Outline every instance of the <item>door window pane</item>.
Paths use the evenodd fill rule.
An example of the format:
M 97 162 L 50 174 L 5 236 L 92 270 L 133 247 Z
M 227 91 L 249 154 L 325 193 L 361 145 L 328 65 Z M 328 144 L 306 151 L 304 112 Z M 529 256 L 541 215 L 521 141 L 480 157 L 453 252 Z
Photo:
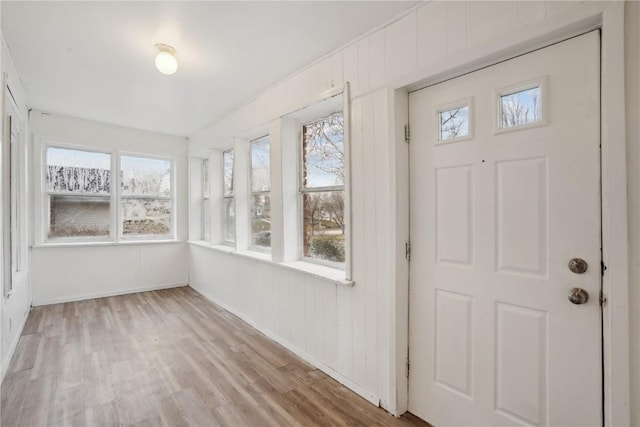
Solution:
M 439 140 L 441 141 L 468 136 L 469 136 L 469 106 L 462 106 L 452 109 L 439 112 Z
M 516 127 L 538 122 L 542 120 L 541 96 L 541 87 L 538 86 L 528 89 L 506 94 L 500 95 L 500 128 L 506 128 Z

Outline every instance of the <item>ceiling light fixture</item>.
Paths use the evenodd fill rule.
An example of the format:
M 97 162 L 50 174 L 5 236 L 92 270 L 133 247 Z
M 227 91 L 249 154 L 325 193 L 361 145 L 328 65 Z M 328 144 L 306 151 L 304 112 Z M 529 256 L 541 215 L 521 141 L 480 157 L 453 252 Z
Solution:
M 158 51 L 155 60 L 155 64 L 158 70 L 162 73 L 168 75 L 174 74 L 176 72 L 178 65 L 177 60 L 175 56 L 175 49 L 171 46 L 164 44 L 155 44 Z

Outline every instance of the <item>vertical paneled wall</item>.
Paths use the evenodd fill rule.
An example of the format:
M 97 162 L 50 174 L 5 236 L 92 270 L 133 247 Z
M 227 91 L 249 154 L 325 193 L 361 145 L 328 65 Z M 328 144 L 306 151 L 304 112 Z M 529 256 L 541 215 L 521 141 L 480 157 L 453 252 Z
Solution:
M 397 250 L 406 240 L 406 212 L 399 200 L 406 200 L 406 189 L 394 185 L 404 173 L 400 146 L 404 143 L 397 131 L 404 124 L 396 113 L 403 108 L 397 102 L 406 102 L 406 95 L 394 93 L 395 88 L 435 76 L 460 64 L 498 53 L 518 34 L 533 34 L 541 23 L 572 15 L 595 5 L 573 2 L 433 2 L 422 4 L 388 25 L 315 62 L 191 137 L 189 151 L 192 157 L 205 157 L 208 151 L 236 136 L 240 136 L 322 99 L 324 93 L 347 82 L 351 85 L 351 116 L 353 272 L 355 287 L 346 287 L 271 263 L 198 245 L 190 245 L 190 285 L 290 348 L 295 350 L 370 400 L 394 412 L 402 412 L 406 403 L 406 386 L 397 367 L 403 353 L 397 347 L 407 345 L 395 333 L 407 327 L 395 315 L 407 305 L 396 298 L 396 290 L 406 288 L 406 265 Z
M 30 285 L 31 273 L 30 259 L 26 250 L 28 242 L 22 241 L 20 245 L 23 249 L 21 271 L 13 273 L 12 294 L 7 298 L 3 292 L 1 306 L 1 342 L 2 374 L 6 373 L 6 369 L 17 344 L 20 335 L 30 309 L 31 299 L 31 289 Z M 21 130 L 18 145 L 13 147 L 21 152 L 20 168 L 23 174 L 27 174 L 27 142 L 29 137 L 28 126 L 28 106 L 26 97 L 13 63 L 9 49 L 2 37 L 0 49 L 2 58 L 0 77 L 6 73 L 7 78 L 6 83 L 11 89 L 15 103 L 15 108 L 9 108 L 9 99 L 5 99 L 5 105 L 2 109 L 2 115 L 10 114 Z M 20 212 L 25 213 L 25 204 L 30 196 L 26 176 L 18 176 L 18 189 L 22 196 L 22 207 Z M 0 125 L 1 135 L 0 139 L 3 145 L 11 143 L 6 136 L 8 132 L 2 127 L 8 125 L 3 116 Z M 23 238 L 30 233 L 30 223 L 25 219 L 21 225 L 19 234 Z M 10 188 L 9 182 L 2 182 L 3 192 L 8 192 Z M 7 238 L 8 229 L 3 229 L 4 237 Z M 4 92 L 5 88 L 1 86 L 0 91 Z M 4 202 L 8 201 L 9 197 L 5 197 Z M 4 96 L 10 96 L 5 91 Z M 3 259 L 9 255 L 3 254 Z M 8 209 L 3 210 L 5 214 Z M 3 153 L 8 152 L 3 149 Z

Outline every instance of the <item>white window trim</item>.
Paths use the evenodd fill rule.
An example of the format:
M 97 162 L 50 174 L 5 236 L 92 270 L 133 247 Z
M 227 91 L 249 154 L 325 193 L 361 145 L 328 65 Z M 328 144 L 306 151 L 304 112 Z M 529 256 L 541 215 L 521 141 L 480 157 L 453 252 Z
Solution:
M 221 161 L 222 187 L 222 199 L 221 226 L 222 236 L 221 240 L 222 244 L 235 247 L 237 243 L 237 227 L 235 220 L 237 217 L 237 209 L 235 197 L 236 189 L 236 156 L 235 147 L 230 147 L 222 150 Z M 232 170 L 232 187 L 230 195 L 225 194 L 224 181 L 224 154 L 231 151 L 233 155 Z M 232 241 L 226 239 L 226 214 L 225 207 L 227 199 L 233 201 L 234 211 L 234 233 L 235 239 Z
M 175 170 L 177 162 L 175 158 L 170 156 L 163 156 L 152 154 L 146 154 L 138 152 L 123 151 L 117 150 L 116 155 L 117 169 L 117 185 L 116 189 L 117 197 L 117 208 L 116 217 L 118 228 L 117 240 L 123 242 L 138 241 L 142 240 L 145 241 L 176 240 L 177 209 L 176 202 L 176 175 Z M 123 156 L 168 161 L 170 162 L 170 174 L 171 192 L 170 196 L 122 195 L 121 180 L 121 159 Z M 142 236 L 128 237 L 124 236 L 123 229 L 121 203 L 123 199 L 142 199 L 169 200 L 171 203 L 171 229 L 169 235 L 151 236 Z
M 165 156 L 152 153 L 136 152 L 63 142 L 54 138 L 42 137 L 40 147 L 40 159 L 38 171 L 40 187 L 39 205 L 35 210 L 35 215 L 40 217 L 35 221 L 40 230 L 36 230 L 34 247 L 86 245 L 146 243 L 164 243 L 176 241 L 177 229 L 176 178 L 177 157 L 173 156 Z M 110 154 L 111 181 L 110 202 L 110 232 L 108 236 L 100 237 L 86 236 L 55 238 L 48 238 L 48 213 L 46 212 L 47 198 L 50 194 L 64 194 L 59 192 L 48 192 L 45 169 L 47 165 L 47 148 L 55 148 Z M 162 236 L 147 236 L 123 237 L 122 231 L 120 201 L 121 197 L 120 160 L 121 156 L 141 157 L 151 159 L 166 160 L 171 163 L 171 234 Z M 74 196 L 85 197 L 104 197 L 107 195 L 99 195 L 77 194 L 73 193 Z M 153 196 L 154 199 L 162 198 Z
M 269 149 L 271 153 L 271 144 L 270 135 L 267 134 L 251 140 L 249 145 L 248 166 L 248 174 L 249 189 L 248 193 L 249 199 L 248 208 L 249 224 L 249 250 L 259 252 L 270 254 L 271 252 L 271 246 L 265 246 L 255 245 L 253 241 L 253 198 L 257 195 L 268 195 L 271 199 L 271 182 L 269 179 L 269 190 L 265 191 L 253 191 L 253 169 L 252 165 L 253 161 L 252 154 L 252 148 L 254 143 L 261 141 L 265 139 L 269 139 Z M 271 162 L 269 162 L 269 172 L 270 178 L 272 173 L 271 166 Z M 270 226 L 270 233 L 272 231 Z
M 351 166 L 350 143 L 351 136 L 350 125 L 350 89 L 348 81 L 340 90 L 328 93 L 325 99 L 307 108 L 308 112 L 303 111 L 290 115 L 297 119 L 298 128 L 297 149 L 297 168 L 298 184 L 297 199 L 298 207 L 297 235 L 298 257 L 299 261 L 328 267 L 344 272 L 346 282 L 350 283 L 353 281 L 352 274 L 352 259 L 351 226 L 352 222 L 351 211 Z M 344 186 L 331 186 L 319 188 L 315 188 L 310 192 L 327 191 L 335 191 L 334 189 L 344 190 L 345 252 L 345 260 L 344 264 L 303 256 L 303 208 L 302 204 L 303 190 L 303 179 L 302 175 L 303 155 L 302 149 L 303 145 L 302 125 L 314 122 L 341 112 L 343 116 L 344 172 Z M 342 102 L 338 106 L 332 99 L 338 96 L 342 96 Z
M 202 188 L 201 195 L 201 205 L 200 209 L 201 221 L 201 240 L 204 241 L 210 242 L 211 238 L 211 208 L 210 204 L 211 194 L 210 166 L 211 162 L 209 158 L 206 157 L 201 159 L 201 184 Z M 208 184 L 208 194 L 205 193 L 205 177 Z M 205 205 L 209 205 L 209 215 L 206 215 Z M 209 236 L 206 236 L 205 230 L 207 227 L 207 223 L 209 230 Z

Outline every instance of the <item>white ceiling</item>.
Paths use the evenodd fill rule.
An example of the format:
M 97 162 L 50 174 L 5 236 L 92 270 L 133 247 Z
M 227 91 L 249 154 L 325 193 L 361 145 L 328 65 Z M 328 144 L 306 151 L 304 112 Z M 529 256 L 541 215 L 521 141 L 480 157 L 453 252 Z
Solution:
M 183 136 L 190 135 L 238 105 L 242 104 L 303 66 L 343 45 L 360 35 L 388 21 L 413 5 L 416 1 L 298 1 L 294 2 L 192 1 L 163 2 L 155 1 L 49 1 L 39 2 L 2 0 L 2 29 L 32 108 L 136 128 Z M 176 47 L 180 67 L 174 76 L 164 76 L 154 67 L 155 47 L 158 42 Z

